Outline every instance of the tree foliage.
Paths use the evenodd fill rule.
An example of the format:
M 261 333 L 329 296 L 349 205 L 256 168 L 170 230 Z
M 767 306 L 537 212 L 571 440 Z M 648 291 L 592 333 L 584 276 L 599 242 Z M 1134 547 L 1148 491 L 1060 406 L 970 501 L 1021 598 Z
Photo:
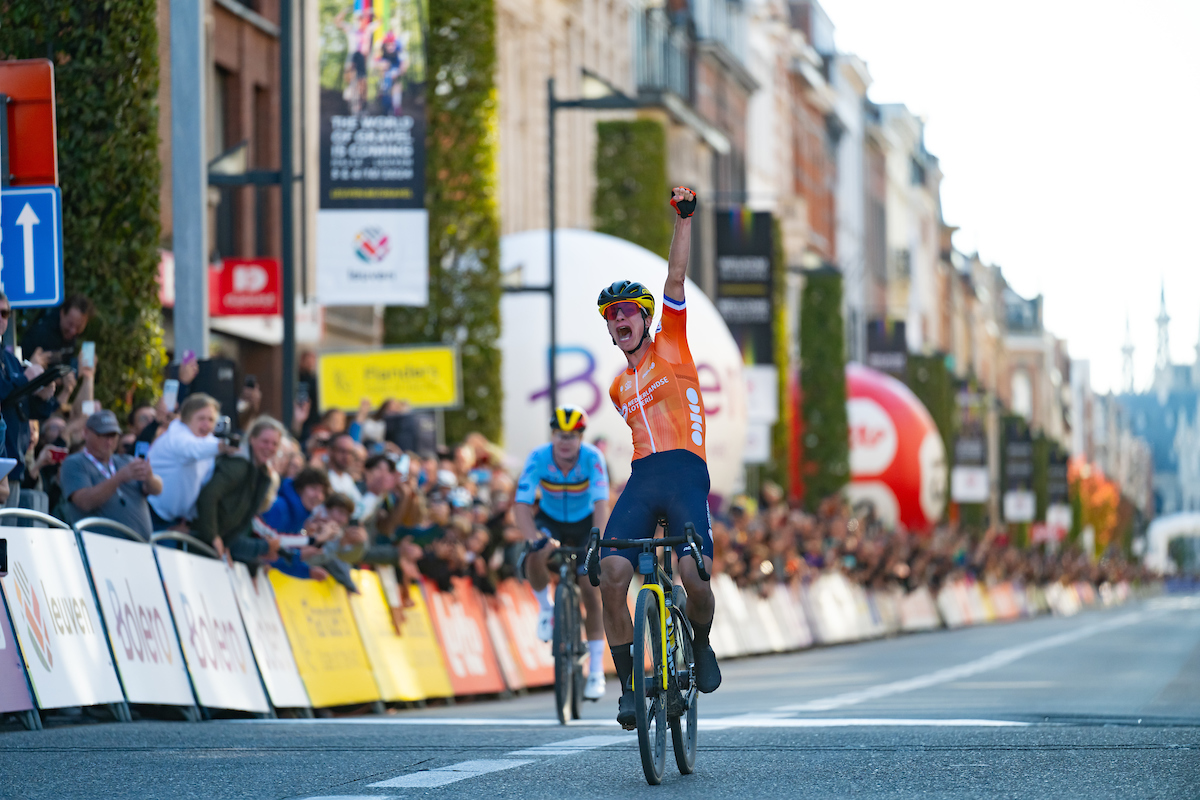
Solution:
M 99 3 L 64 0 L 7 0 L 0 11 L 0 59 L 50 58 L 54 63 L 57 118 L 59 177 L 63 200 L 65 293 L 88 295 L 98 308 L 85 333 L 98 344 L 97 398 L 120 411 L 132 401 L 148 399 L 156 389 L 164 359 L 157 281 L 160 237 L 159 206 L 158 109 L 157 6 L 154 0 L 105 0 Z M 35 315 L 24 314 L 21 322 L 28 323 Z
M 496 345 L 500 330 L 499 222 L 496 198 L 497 103 L 494 76 L 496 69 L 495 4 L 461 0 L 440 0 L 431 4 L 427 55 L 432 87 L 428 100 L 427 173 L 426 203 L 429 213 L 430 296 L 427 308 L 389 307 L 385 319 L 385 340 L 391 344 L 440 343 L 457 344 L 461 352 L 463 407 L 446 415 L 446 439 L 456 442 L 475 430 L 496 441 L 501 436 L 502 394 L 499 350 Z
M 794 429 L 798 410 L 793 407 L 791 384 L 794 366 L 791 362 L 792 347 L 788 327 L 787 298 L 787 271 L 781 224 L 778 217 L 773 217 L 772 299 L 773 305 L 773 355 L 778 377 L 778 397 L 779 419 L 771 428 L 771 463 L 767 474 L 789 492 L 792 485 L 791 477 L 797 465 L 791 463 L 791 433 Z
M 673 229 L 671 218 L 662 213 L 662 207 L 670 192 L 666 168 L 666 137 L 662 124 L 651 120 L 599 122 L 596 162 L 597 183 L 593 208 L 595 230 L 633 242 L 664 258 L 668 256 Z
M 842 317 L 842 274 L 830 267 L 807 272 L 801 302 L 800 329 L 800 380 L 802 393 L 804 501 L 806 507 L 814 511 L 821 500 L 840 491 L 849 480 L 849 436 L 846 403 L 844 328 Z
M 906 383 L 930 413 L 942 440 L 948 465 L 952 456 L 955 433 L 956 407 L 954 376 L 946 366 L 945 356 L 936 354 L 930 355 L 909 354 L 907 358 L 907 368 Z M 945 496 L 949 497 L 949 468 L 946 474 Z

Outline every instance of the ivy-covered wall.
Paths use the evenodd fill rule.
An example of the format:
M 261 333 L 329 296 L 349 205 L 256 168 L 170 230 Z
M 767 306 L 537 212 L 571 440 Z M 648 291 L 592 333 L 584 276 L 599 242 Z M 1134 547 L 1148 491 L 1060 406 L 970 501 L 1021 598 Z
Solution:
M 787 297 L 787 271 L 781 224 L 777 216 L 772 219 L 773 233 L 772 282 L 773 294 L 773 355 L 778 377 L 778 399 L 779 419 L 771 428 L 771 449 L 772 461 L 766 474 L 782 486 L 790 489 L 794 484 L 793 473 L 798 467 L 790 457 L 790 436 L 795 424 L 798 409 L 793 407 L 790 386 L 793 367 L 790 357 L 792 348 L 788 328 Z
M 823 499 L 840 491 L 849 479 L 849 436 L 846 403 L 844 328 L 842 316 L 842 275 L 830 267 L 805 273 L 805 284 L 801 301 L 800 330 L 800 379 L 802 394 L 804 504 L 810 510 L 815 510 Z
M 907 385 L 924 405 L 934 420 L 943 443 L 947 461 L 945 497 L 949 498 L 949 468 L 952 464 L 956 414 L 955 383 L 954 377 L 946 365 L 944 355 L 922 355 L 910 354 L 907 358 Z
M 673 229 L 672 217 L 661 211 L 670 191 L 666 167 L 666 139 L 663 125 L 651 120 L 601 122 L 597 123 L 596 187 L 593 208 L 595 230 L 631 241 L 664 258 L 668 256 Z
M 499 222 L 496 199 L 497 102 L 494 76 L 496 69 L 495 4 L 470 0 L 439 0 L 431 3 L 427 59 L 432 79 L 428 99 L 427 176 L 426 203 L 429 213 L 430 296 L 427 308 L 389 307 L 385 317 L 385 342 L 393 344 L 442 342 L 458 344 L 461 353 L 463 408 L 446 414 L 446 441 L 457 442 L 474 430 L 497 442 L 501 436 L 502 399 L 500 352 L 496 345 L 500 330 Z
M 58 138 L 59 180 L 63 198 L 64 269 L 66 294 L 82 293 L 94 300 L 97 310 L 83 338 L 97 342 L 96 397 L 119 412 L 126 409 L 131 399 L 148 400 L 158 388 L 164 357 L 157 278 L 159 238 L 158 81 L 156 0 L 106 0 L 97 3 L 74 0 L 7 0 L 0 8 L 0 59 L 50 58 L 54 63 Z M 34 312 L 21 313 L 22 327 L 36 317 Z

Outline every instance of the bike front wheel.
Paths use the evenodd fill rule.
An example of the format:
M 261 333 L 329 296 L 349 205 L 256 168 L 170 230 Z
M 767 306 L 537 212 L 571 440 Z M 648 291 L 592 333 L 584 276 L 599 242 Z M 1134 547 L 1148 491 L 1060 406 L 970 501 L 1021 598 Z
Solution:
M 576 669 L 576 649 L 579 638 L 578 610 L 579 600 L 569 588 L 560 581 L 555 593 L 554 622 L 552 645 L 555 668 L 555 699 L 556 711 L 560 724 L 566 725 L 575 716 L 574 711 L 578 702 L 574 695 L 577 685 L 574 673 Z
M 668 655 L 676 659 L 677 688 L 681 692 L 685 710 L 683 714 L 670 720 L 673 750 L 677 766 L 681 774 L 688 775 L 694 771 L 698 728 L 698 692 L 694 679 L 694 659 L 692 642 L 683 613 L 673 608 L 676 645 Z
M 660 785 L 665 769 L 665 753 L 668 734 L 666 714 L 666 696 L 663 687 L 663 664 L 661 640 L 661 627 L 658 602 L 654 591 L 644 590 L 639 592 L 635 611 L 633 688 L 640 755 L 646 780 L 651 785 Z

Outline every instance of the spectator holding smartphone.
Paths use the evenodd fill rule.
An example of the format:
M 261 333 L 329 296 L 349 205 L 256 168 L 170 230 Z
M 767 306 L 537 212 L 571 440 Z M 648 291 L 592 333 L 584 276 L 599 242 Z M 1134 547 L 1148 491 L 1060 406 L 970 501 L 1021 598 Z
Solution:
M 52 383 L 33 395 L 14 400 L 8 399 L 11 394 L 42 374 L 44 368 L 36 363 L 22 364 L 14 354 L 5 349 L 0 349 L 0 409 L 6 426 L 4 446 L 8 457 L 16 459 L 17 464 L 7 477 L 18 484 L 24 476 L 25 466 L 25 455 L 32 441 L 32 434 L 29 423 L 30 419 L 45 419 L 58 408 Z M 11 309 L 7 296 L 0 290 L 0 337 L 6 332 L 10 321 Z
M 180 416 L 168 424 L 166 431 L 149 446 L 148 458 L 151 466 L 164 482 L 164 491 L 149 500 L 155 530 L 164 530 L 193 520 L 196 515 L 196 504 L 203 486 L 212 476 L 216 458 L 222 452 L 232 454 L 237 450 L 222 443 L 213 433 L 220 410 L 218 401 L 209 395 L 199 392 L 188 396 L 180 407 Z
M 30 361 L 44 368 L 73 354 L 76 348 L 76 341 L 84 331 L 94 311 L 94 305 L 89 298 L 79 294 L 71 296 L 61 307 L 46 311 L 33 321 L 21 339 L 22 351 Z
M 33 449 L 34 461 L 26 463 L 26 472 L 21 485 L 23 489 L 42 491 L 47 494 L 48 506 L 51 510 L 56 508 L 61 498 L 61 489 L 58 478 L 61 465 L 70 453 L 65 438 L 67 425 L 66 420 L 56 413 L 42 422 L 39 428 L 39 437 Z
M 68 457 L 63 463 L 60 476 L 63 494 L 67 499 L 67 515 L 71 523 L 92 515 L 105 517 L 124 524 L 148 539 L 152 532 L 150 511 L 145 497 L 160 493 L 164 485 L 145 459 L 116 453 L 121 427 L 114 413 L 108 409 L 90 415 L 86 424 L 84 449 Z

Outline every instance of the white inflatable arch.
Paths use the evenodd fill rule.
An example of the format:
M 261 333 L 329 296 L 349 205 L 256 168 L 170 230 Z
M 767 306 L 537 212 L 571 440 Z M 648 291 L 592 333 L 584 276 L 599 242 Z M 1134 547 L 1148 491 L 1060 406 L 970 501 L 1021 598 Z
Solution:
M 1155 519 L 1149 526 L 1146 537 L 1147 546 L 1143 561 L 1147 567 L 1164 573 L 1174 571 L 1175 567 L 1168 554 L 1169 541 L 1176 538 L 1187 537 L 1200 537 L 1200 513 L 1179 513 Z

